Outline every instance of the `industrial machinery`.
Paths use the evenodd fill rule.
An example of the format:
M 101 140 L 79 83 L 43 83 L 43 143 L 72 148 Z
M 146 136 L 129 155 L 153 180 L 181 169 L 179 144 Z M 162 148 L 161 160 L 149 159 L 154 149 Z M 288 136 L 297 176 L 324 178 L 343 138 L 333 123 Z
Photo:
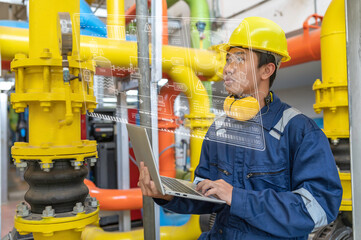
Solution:
M 137 68 L 136 43 L 125 41 L 123 34 L 117 37 L 115 33 L 122 27 L 116 18 L 109 18 L 108 38 L 102 37 L 79 36 L 79 1 L 68 0 L 51 2 L 43 0 L 30 1 L 29 49 L 27 49 L 27 33 L 19 29 L 8 31 L 21 53 L 16 54 L 11 66 L 16 75 L 16 93 L 11 96 L 12 107 L 19 113 L 29 111 L 28 142 L 17 142 L 12 149 L 12 156 L 18 169 L 25 172 L 25 178 L 30 187 L 25 197 L 26 202 L 18 204 L 14 227 L 22 234 L 33 233 L 34 239 L 79 239 L 82 232 L 84 239 L 127 238 L 141 238 L 143 233 L 139 231 L 120 233 L 107 233 L 98 228 L 85 226 L 98 223 L 98 201 L 88 195 L 88 187 L 92 196 L 98 196 L 103 210 L 116 211 L 142 208 L 141 193 L 138 188 L 120 190 L 111 188 L 117 188 L 115 160 L 116 150 L 114 130 L 114 121 L 87 116 L 92 140 L 82 140 L 80 132 L 80 120 L 83 113 L 95 111 L 96 103 L 93 90 L 95 67 L 92 59 L 95 50 L 103 53 L 112 66 L 119 66 L 124 70 Z M 342 213 L 337 221 L 316 233 L 314 239 L 336 236 L 347 240 L 351 233 L 350 227 L 351 219 L 350 214 L 352 210 L 349 141 L 344 3 L 342 0 L 333 0 L 322 22 L 322 30 L 305 31 L 304 38 L 290 39 L 288 43 L 293 61 L 287 64 L 297 64 L 322 58 L 323 81 L 317 80 L 313 86 L 316 97 L 314 108 L 316 112 L 324 111 L 324 131 L 329 139 L 339 169 L 344 192 L 341 208 Z M 210 111 L 211 100 L 208 82 L 205 87 L 200 83 L 199 75 L 210 81 L 220 80 L 223 64 L 223 56 L 213 51 L 200 50 L 169 46 L 163 46 L 163 70 L 175 84 L 173 89 L 169 89 L 169 84 L 161 90 L 159 96 L 169 100 L 183 91 L 189 101 L 189 114 L 185 116 L 186 125 L 190 130 L 192 136 L 189 144 L 191 159 L 190 170 L 193 176 L 199 157 L 202 138 L 215 117 Z M 158 109 L 158 126 L 169 131 L 159 132 L 159 150 L 162 154 L 160 158 L 160 171 L 166 175 L 175 175 L 175 163 L 168 160 L 174 157 L 174 130 L 178 127 L 173 112 L 174 99 Z M 194 48 L 208 48 L 209 44 L 210 21 L 193 21 L 192 26 L 192 42 Z M 179 240 L 200 234 L 198 216 L 192 216 L 189 222 L 182 227 L 162 228 L 162 233 L 169 237 L 175 231 L 179 231 Z M 83 182 L 88 173 L 85 163 L 93 170 L 95 185 L 86 180 L 87 187 Z M 196 4 L 207 4 L 207 1 L 196 1 L 186 0 L 193 10 L 203 8 Z M 312 58 L 297 58 L 292 55 L 292 47 Z M 98 113 L 115 116 L 114 112 L 107 109 L 97 109 Z M 214 222 L 214 214 L 202 222 L 208 227 Z M 10 48 L 3 51 L 9 55 L 16 51 Z M 95 165 L 98 154 L 103 163 Z M 321 38 L 321 57 L 319 51 L 319 38 Z M 312 53 L 304 49 L 318 49 Z M 199 17 L 209 19 L 208 15 Z M 303 29 L 309 29 L 307 23 Z M 44 35 L 44 29 L 49 32 Z M 200 104 L 205 108 L 198 108 Z
M 79 239 L 82 231 L 88 224 L 96 224 L 98 220 L 98 204 L 96 199 L 88 196 L 88 189 L 83 181 L 88 172 L 83 162 L 89 160 L 90 164 L 94 164 L 97 156 L 96 141 L 81 140 L 80 123 L 81 113 L 85 114 L 85 109 L 92 111 L 96 106 L 95 98 L 92 90 L 94 67 L 92 60 L 81 59 L 79 53 L 79 23 L 76 19 L 76 15 L 79 11 L 79 1 L 68 0 L 59 2 L 39 1 L 30 1 L 30 10 L 29 55 L 18 53 L 10 65 L 16 76 L 16 93 L 12 94 L 11 101 L 13 107 L 18 114 L 29 108 L 29 142 L 16 142 L 12 149 L 12 156 L 17 167 L 25 172 L 25 179 L 30 187 L 25 196 L 26 201 L 18 204 L 14 227 L 22 234 L 33 233 L 34 239 Z M 49 30 L 47 35 L 42 34 L 44 29 Z

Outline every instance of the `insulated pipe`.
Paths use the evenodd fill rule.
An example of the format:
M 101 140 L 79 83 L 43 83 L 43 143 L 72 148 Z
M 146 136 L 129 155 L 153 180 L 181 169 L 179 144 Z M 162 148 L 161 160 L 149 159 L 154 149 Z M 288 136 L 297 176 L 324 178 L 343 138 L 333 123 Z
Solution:
M 182 226 L 168 226 L 160 228 L 160 236 L 162 240 L 176 240 L 193 239 L 197 239 L 200 235 L 202 233 L 199 224 L 199 215 L 192 215 L 190 219 L 187 223 Z M 81 239 L 84 240 L 143 240 L 143 230 L 138 230 L 127 232 L 106 232 L 98 227 L 89 226 L 85 228 L 85 229 L 82 233 Z
M 166 148 L 175 144 L 174 132 L 178 125 L 176 122 L 178 118 L 174 115 L 174 111 L 173 107 L 174 105 L 174 101 L 181 91 L 175 88 L 174 82 L 170 81 L 162 87 L 159 94 L 158 113 L 158 118 L 159 138 L 159 154 Z M 159 157 L 159 167 L 160 175 L 174 178 L 176 176 L 175 163 L 175 151 L 173 147 L 172 147 L 163 152 Z M 163 131 L 160 129 L 165 129 L 168 131 Z
M 125 190 L 111 189 L 101 189 L 96 187 L 94 183 L 89 180 L 85 179 L 84 178 L 84 182 L 89 189 L 89 193 L 91 197 L 95 197 L 99 202 L 100 206 L 102 210 L 112 211 L 129 210 L 142 209 L 142 194 L 140 188 L 134 188 Z
M 113 39 L 121 40 L 125 40 L 125 26 L 124 5 L 124 0 L 109 0 L 111 1 L 107 1 L 107 22 L 108 38 Z

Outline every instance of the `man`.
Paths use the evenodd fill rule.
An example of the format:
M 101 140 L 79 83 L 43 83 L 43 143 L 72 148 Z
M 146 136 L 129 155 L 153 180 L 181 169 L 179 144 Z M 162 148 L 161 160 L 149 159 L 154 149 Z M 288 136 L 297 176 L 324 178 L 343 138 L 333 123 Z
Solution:
M 160 194 L 151 180 L 147 168 L 141 165 L 139 184 L 144 195 L 151 196 L 160 205 L 175 212 L 200 214 L 217 212 L 217 216 L 213 228 L 208 232 L 202 234 L 199 239 L 306 239 L 310 232 L 335 220 L 341 203 L 342 189 L 333 156 L 326 137 L 313 121 L 295 109 L 284 103 L 274 94 L 269 91 L 275 77 L 280 61 L 288 61 L 287 42 L 283 30 L 272 21 L 258 17 L 250 17 L 244 19 L 237 29 L 233 32 L 228 44 L 224 44 L 220 47 L 228 52 L 224 69 L 224 84 L 226 89 L 232 96 L 232 103 L 224 107 L 231 112 L 234 104 L 242 106 L 242 101 L 247 97 L 252 97 L 258 102 L 260 110 L 258 115 L 262 118 L 264 138 L 266 146 L 263 151 L 212 141 L 218 130 L 215 123 L 210 127 L 204 140 L 199 164 L 195 172 L 196 179 L 202 180 L 196 187 L 207 196 L 214 195 L 227 202 L 224 204 L 216 204 Z M 234 124 L 246 124 L 253 116 L 247 116 L 241 120 L 233 114 L 228 113 L 223 121 Z M 230 132 L 229 123 L 223 130 Z M 242 111 L 235 111 L 242 115 Z

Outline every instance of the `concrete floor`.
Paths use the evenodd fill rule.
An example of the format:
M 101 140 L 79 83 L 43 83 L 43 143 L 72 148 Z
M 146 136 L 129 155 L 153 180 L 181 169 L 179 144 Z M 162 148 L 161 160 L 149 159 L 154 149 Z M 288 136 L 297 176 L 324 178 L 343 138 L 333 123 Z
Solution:
M 24 201 L 24 196 L 28 188 L 28 185 L 16 171 L 15 167 L 11 166 L 9 170 L 8 177 L 8 200 L 6 203 L 2 203 L 1 208 L 1 239 L 12 230 L 14 226 L 14 218 L 16 211 L 16 205 L 23 201 Z

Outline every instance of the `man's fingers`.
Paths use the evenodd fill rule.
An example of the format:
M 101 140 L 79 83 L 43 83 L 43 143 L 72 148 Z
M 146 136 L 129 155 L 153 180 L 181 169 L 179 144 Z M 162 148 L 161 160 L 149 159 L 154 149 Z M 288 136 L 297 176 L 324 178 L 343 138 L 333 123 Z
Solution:
M 213 195 L 217 195 L 218 191 L 218 188 L 214 188 L 210 189 L 203 195 L 208 196 Z
M 204 185 L 212 181 L 209 181 L 211 180 L 206 179 L 202 181 L 197 184 L 196 190 L 200 191 L 203 187 Z
M 152 181 L 150 181 L 150 187 L 153 194 L 157 195 L 161 194 L 156 187 L 154 182 Z
M 139 182 L 139 186 L 141 189 L 143 195 L 147 195 L 148 193 L 143 183 L 141 182 Z
M 202 194 L 205 194 L 209 189 L 214 187 L 213 184 L 214 186 L 214 182 L 210 181 L 208 182 L 207 182 L 202 186 L 201 187 L 200 192 L 201 190 Z
M 144 173 L 143 178 L 144 176 L 143 181 L 145 185 L 149 185 L 150 181 L 150 177 L 149 172 L 147 167 L 144 167 L 143 173 L 143 175 Z

